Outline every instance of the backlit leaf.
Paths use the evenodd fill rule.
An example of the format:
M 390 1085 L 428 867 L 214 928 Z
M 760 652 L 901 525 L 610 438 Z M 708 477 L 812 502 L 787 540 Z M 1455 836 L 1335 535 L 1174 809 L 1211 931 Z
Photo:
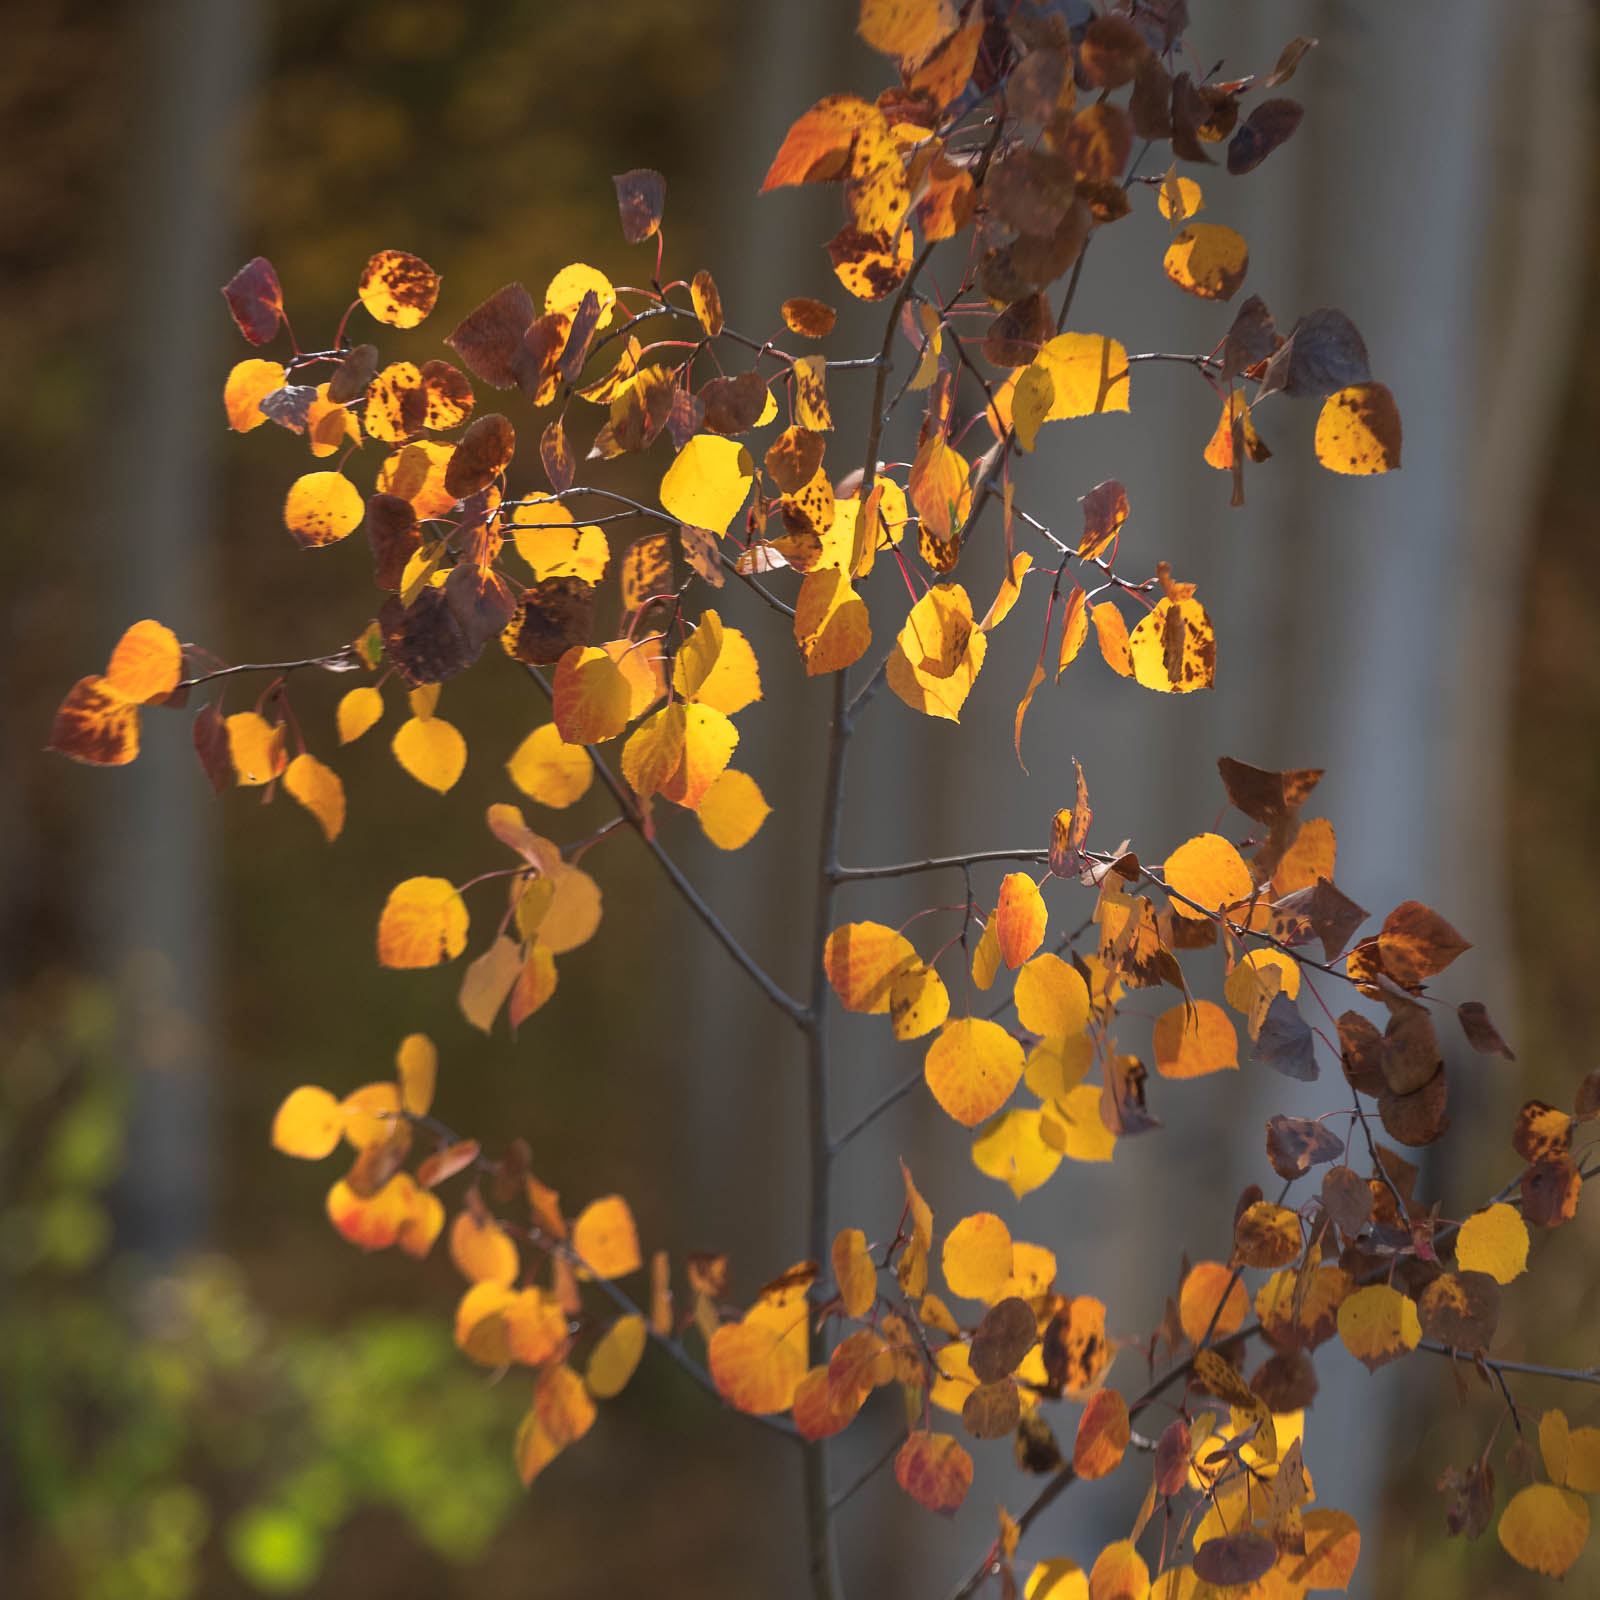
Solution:
M 1212 1342 L 1222 1342 L 1241 1327 L 1250 1308 L 1250 1298 L 1244 1285 L 1226 1264 L 1214 1261 L 1202 1261 L 1194 1266 L 1184 1280 L 1180 1291 L 1179 1314 L 1184 1334 L 1198 1346 L 1210 1328 Z
M 578 1217 L 572 1227 L 572 1245 L 586 1267 L 601 1278 L 618 1278 L 637 1270 L 642 1264 L 636 1228 L 630 1208 L 620 1196 L 613 1195 L 591 1202 Z
M 644 1316 L 628 1314 L 618 1318 L 597 1343 L 590 1354 L 585 1374 L 585 1382 L 590 1394 L 599 1399 L 611 1399 L 625 1388 L 638 1366 L 648 1342 L 649 1329 Z
M 954 1437 L 918 1429 L 911 1432 L 895 1459 L 895 1477 L 899 1486 L 926 1508 L 947 1515 L 953 1514 L 963 1502 L 970 1487 L 973 1468 L 971 1458 Z
M 449 1251 L 453 1265 L 472 1283 L 488 1282 L 510 1288 L 521 1269 L 516 1244 L 492 1217 L 469 1208 L 459 1212 L 451 1229 Z
M 596 1409 L 584 1383 L 565 1361 L 543 1367 L 540 1372 L 535 1393 L 534 1412 L 548 1437 L 560 1448 L 574 1442 L 587 1432 L 595 1420 Z
M 1382 383 L 1369 382 L 1342 389 L 1326 398 L 1316 424 L 1314 447 L 1317 460 L 1328 469 L 1345 475 L 1372 475 L 1396 469 L 1401 465 L 1402 426 L 1399 410 L 1390 391 Z
M 368 261 L 358 282 L 358 297 L 374 320 L 402 329 L 414 328 L 430 313 L 436 302 L 440 284 L 440 276 L 418 257 L 398 250 L 386 250 L 373 255 Z
M 1563 1576 L 1580 1556 L 1589 1534 L 1589 1505 L 1576 1493 L 1552 1484 L 1538 1483 L 1522 1487 L 1506 1506 L 1496 1527 L 1502 1547 L 1522 1566 L 1555 1577 Z
M 1248 267 L 1248 249 L 1245 240 L 1234 230 L 1219 224 L 1190 223 L 1175 236 L 1164 257 L 1163 267 L 1170 280 L 1189 293 L 1205 299 L 1225 301 L 1230 299 L 1244 280 Z
M 1463 1223 L 1456 1237 L 1456 1260 L 1461 1270 L 1485 1273 L 1501 1285 L 1511 1282 L 1525 1270 L 1529 1246 L 1527 1224 L 1514 1206 L 1500 1202 L 1470 1216 Z
M 1438 913 L 1417 901 L 1405 901 L 1387 916 L 1378 937 L 1378 949 L 1385 969 L 1399 982 L 1406 985 L 1417 984 L 1445 969 L 1471 945 Z
M 899 971 L 891 983 L 889 1008 L 894 1036 L 902 1041 L 918 1038 L 943 1025 L 949 1015 L 949 994 L 936 970 L 918 964 Z
M 754 464 L 748 451 L 734 440 L 711 434 L 698 434 L 685 445 L 661 480 L 659 495 L 662 507 L 681 522 L 723 534 L 746 501 L 754 474 Z
M 867 233 L 852 226 L 842 229 L 828 244 L 830 258 L 841 285 L 856 298 L 870 302 L 881 300 L 897 289 L 907 276 L 913 262 L 913 243 L 910 227 L 902 227 L 896 236 L 884 231 Z
M 392 742 L 393 752 L 402 769 L 419 782 L 441 793 L 447 792 L 460 777 L 467 759 L 467 747 L 464 739 L 452 724 L 436 716 L 414 717 L 408 719 L 397 729 Z
M 855 131 L 875 114 L 875 108 L 856 96 L 836 95 L 821 100 L 792 124 L 764 179 L 762 193 L 780 186 L 833 179 L 842 175 Z
M 871 1014 L 888 1012 L 894 979 L 922 964 L 912 944 L 899 932 L 874 921 L 846 924 L 830 932 L 824 947 L 825 973 L 846 1010 Z
M 862 39 L 873 48 L 890 55 L 921 58 L 951 31 L 955 23 L 955 10 L 952 0 L 862 0 L 859 30 Z
M 303 1159 L 317 1160 L 326 1157 L 338 1144 L 343 1132 L 344 1116 L 339 1102 L 326 1090 L 316 1086 L 303 1086 L 291 1092 L 280 1105 L 274 1118 L 271 1134 L 272 1147 L 283 1153 Z
M 319 547 L 344 539 L 361 524 L 366 511 L 360 493 L 340 472 L 318 471 L 301 476 L 290 487 L 284 507 L 284 524 L 303 547 Z
M 1188 840 L 1170 855 L 1164 864 L 1164 876 L 1169 887 L 1194 905 L 1176 898 L 1171 902 L 1174 914 L 1194 918 L 1248 898 L 1255 887 L 1250 870 L 1235 847 L 1220 835 L 1205 833 Z
M 703 830 L 712 843 L 724 850 L 740 849 L 753 837 L 771 811 L 756 781 L 749 774 L 729 768 L 723 771 L 705 788 L 696 810 Z
M 1151 1591 L 1148 1566 L 1130 1541 L 1123 1540 L 1106 1545 L 1095 1560 L 1089 1576 L 1089 1600 L 1146 1600 Z
M 860 1229 L 840 1230 L 833 1242 L 831 1256 L 836 1286 L 847 1316 L 862 1317 L 869 1311 L 876 1298 L 876 1268 L 868 1253 L 865 1235 Z
M 948 1114 L 968 1128 L 975 1127 L 1005 1104 L 1023 1073 L 1024 1057 L 1020 1044 L 995 1023 L 984 1019 L 965 1018 L 947 1022 L 925 1056 L 924 1071 L 930 1092 Z
M 1130 374 L 1124 346 L 1118 341 L 1096 334 L 1066 333 L 1047 341 L 1034 362 L 1049 374 L 1053 396 L 1046 419 L 1050 420 L 1129 410 Z
M 1163 1013 L 1156 1021 L 1153 1036 L 1154 1062 L 1158 1073 L 1167 1078 L 1190 1078 L 1238 1067 L 1236 1031 L 1225 1012 L 1213 1002 L 1202 999 L 1187 1005 L 1178 1005 Z
M 524 501 L 511 509 L 510 528 L 517 552 L 540 580 L 561 576 L 574 576 L 592 584 L 599 582 L 606 572 L 610 556 L 609 545 L 603 530 L 599 526 L 578 524 L 571 511 L 561 502 L 553 500 Z
M 1103 658 L 1113 671 L 1124 677 L 1132 677 L 1135 672 L 1126 625 L 1121 612 L 1114 603 L 1108 601 L 1095 604 L 1090 612 Z
M 422 968 L 452 960 L 464 950 L 470 921 L 464 901 L 449 880 L 425 876 L 406 879 L 392 890 L 381 913 L 377 937 L 378 959 L 382 965 L 393 968 Z
M 1215 633 L 1211 622 L 1201 603 L 1192 598 L 1163 599 L 1139 622 L 1127 640 L 1133 675 L 1142 686 L 1159 692 L 1184 693 L 1212 687 L 1215 674 Z
M 1002 958 L 1014 970 L 1033 955 L 1043 941 L 1047 920 L 1047 912 L 1038 888 L 1025 873 L 1009 873 L 1002 881 L 994 920 Z
M 1127 1404 L 1119 1392 L 1106 1388 L 1091 1396 L 1080 1419 L 1073 1452 L 1073 1466 L 1078 1478 L 1093 1479 L 1105 1476 L 1119 1465 L 1131 1437 L 1131 1429 Z
M 248 432 L 266 422 L 268 418 L 259 406 L 262 399 L 282 387 L 285 379 L 285 370 L 280 363 L 253 358 L 238 362 L 230 371 L 224 387 L 224 405 L 229 427 L 235 431 Z
M 1090 1006 L 1088 990 L 1083 978 L 1071 964 L 1054 954 L 1046 953 L 1035 956 L 1024 965 L 1016 978 L 1015 997 L 1018 1019 L 1028 1031 L 1048 1037 L 1080 1034 L 1088 1023 Z
M 255 712 L 231 714 L 225 721 L 230 756 L 239 786 L 261 786 L 271 782 L 282 773 L 287 763 L 285 732 L 283 725 L 268 722 L 266 718 Z
M 804 298 L 791 298 L 782 304 L 781 313 L 786 326 L 793 332 L 804 337 L 822 338 L 832 331 L 837 315 L 833 308 L 820 301 Z
M 1410 1297 L 1389 1285 L 1375 1284 L 1358 1290 L 1342 1301 L 1338 1314 L 1338 1332 L 1347 1349 L 1372 1371 L 1409 1353 L 1422 1337 L 1416 1304 Z
M 370 686 L 361 686 L 347 692 L 341 699 L 336 711 L 336 724 L 341 745 L 352 742 L 366 732 L 381 718 L 384 708 L 381 692 Z
M 1113 1160 L 1116 1136 L 1105 1124 L 1100 1111 L 1102 1088 L 1096 1085 L 1081 1084 L 1047 1106 L 1041 1111 L 1041 1135 L 1047 1144 L 1060 1150 L 1069 1159 L 1086 1162 L 1100 1162 Z
M 600 742 L 622 732 L 631 716 L 632 693 L 627 679 L 605 650 L 593 647 L 572 647 L 559 661 L 553 684 L 553 720 L 562 739 L 571 744 L 584 745 Z
M 887 682 L 898 697 L 915 711 L 956 721 L 985 658 L 988 638 L 973 620 L 970 601 L 964 588 L 957 584 L 936 584 L 910 610 L 886 669 Z
M 241 332 L 252 345 L 260 345 L 270 341 L 277 333 L 282 317 L 282 297 L 278 278 L 270 260 L 258 256 L 242 267 L 222 290 L 230 311 Z
M 639 244 L 658 232 L 663 215 L 666 185 L 662 174 L 652 169 L 633 169 L 613 177 L 623 235 L 627 244 Z
M 1065 1557 L 1057 1557 L 1036 1564 L 1030 1572 L 1023 1591 L 1024 1600 L 1089 1600 L 1088 1575 L 1076 1563 Z
M 562 809 L 574 803 L 588 791 L 594 775 L 593 762 L 584 746 L 565 742 L 555 724 L 543 723 L 522 741 L 507 764 L 507 770 L 514 784 L 525 794 L 539 803 L 555 809 Z
M 131 702 L 146 703 L 164 699 L 175 690 L 182 674 L 182 650 L 176 635 L 163 624 L 149 619 L 134 624 L 125 631 L 112 651 L 103 680 L 118 694 Z
M 960 1297 L 989 1301 L 1012 1275 L 1013 1253 L 1011 1236 L 1003 1221 L 992 1213 L 977 1213 L 958 1222 L 947 1237 L 942 1252 L 942 1269 L 951 1290 Z
M 342 781 L 334 770 L 307 753 L 302 753 L 290 761 L 283 775 L 285 790 L 315 817 L 329 843 L 337 837 L 342 829 L 345 817 L 345 795 Z
M 832 566 L 818 568 L 805 576 L 797 601 L 794 626 L 796 640 L 804 658 L 808 677 L 845 669 L 861 657 L 872 641 L 867 608 L 843 572 Z
M 519 978 L 524 962 L 522 951 L 516 941 L 502 934 L 465 969 L 458 995 L 458 1006 L 464 1017 L 471 1025 L 487 1033 Z
M 1064 1152 L 1047 1144 L 1041 1135 L 1041 1112 L 1019 1109 L 1005 1112 L 988 1124 L 972 1143 L 972 1160 L 979 1171 L 1007 1184 L 1018 1199 L 1044 1184 L 1059 1166 Z

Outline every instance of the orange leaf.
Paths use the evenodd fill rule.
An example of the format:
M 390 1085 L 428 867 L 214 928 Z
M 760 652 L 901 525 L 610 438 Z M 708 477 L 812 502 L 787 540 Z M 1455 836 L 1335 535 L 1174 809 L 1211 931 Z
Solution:
M 1037 951 L 1046 931 L 1047 913 L 1039 888 L 1025 873 L 1010 873 L 1002 881 L 995 915 L 996 933 L 1002 957 L 1010 969 L 1016 969 Z
M 516 1245 L 492 1217 L 465 1209 L 458 1214 L 451 1230 L 449 1245 L 451 1260 L 464 1277 L 474 1283 L 493 1283 L 508 1287 L 514 1282 L 521 1268 Z
M 1207 832 L 1188 840 L 1169 856 L 1164 864 L 1166 883 L 1177 893 L 1196 903 L 1193 907 L 1175 898 L 1171 903 L 1174 914 L 1193 919 L 1249 897 L 1255 887 L 1249 868 L 1235 847 L 1219 835 Z
M 1171 1008 L 1157 1019 L 1153 1035 L 1154 1062 L 1159 1075 L 1174 1079 L 1190 1078 L 1238 1067 L 1236 1030 L 1224 1010 L 1212 1001 L 1199 1000 Z
M 1134 676 L 1134 667 L 1125 620 L 1119 610 L 1112 602 L 1099 602 L 1091 608 L 1090 616 L 1095 628 L 1101 653 L 1108 666 L 1122 677 Z
M 345 818 L 346 805 L 343 785 L 337 773 L 308 753 L 302 753 L 291 761 L 284 773 L 284 786 L 287 792 L 313 815 L 323 830 L 326 840 L 330 842 L 341 832 Z
M 781 186 L 829 180 L 842 175 L 855 130 L 871 118 L 876 108 L 856 96 L 838 95 L 824 98 L 799 118 L 789 130 L 764 179 L 762 193 Z
M 229 373 L 224 390 L 224 405 L 229 427 L 235 431 L 248 432 L 269 420 L 260 409 L 260 401 L 284 385 L 285 369 L 280 363 L 253 358 L 238 362 Z
M 534 1411 L 549 1438 L 560 1447 L 574 1442 L 588 1431 L 595 1419 L 596 1409 L 583 1380 L 563 1361 L 541 1370 L 535 1392 Z
M 620 1196 L 613 1195 L 594 1201 L 584 1209 L 573 1225 L 572 1244 L 585 1265 L 599 1277 L 612 1279 L 624 1276 L 638 1269 L 642 1264 L 636 1228 L 630 1208 Z
M 736 1409 L 751 1414 L 770 1414 L 788 1409 L 794 1403 L 797 1387 L 806 1373 L 804 1350 L 797 1351 L 791 1336 L 774 1321 L 764 1319 L 726 1324 L 717 1329 L 708 1346 L 708 1365 L 719 1392 Z M 803 1327 L 805 1316 L 803 1306 L 799 1314 Z
M 553 716 L 561 740 L 574 745 L 591 745 L 621 733 L 631 717 L 632 692 L 625 676 L 604 649 L 574 646 L 560 658 L 553 682 Z
M 876 1298 L 876 1267 L 867 1251 L 865 1234 L 859 1229 L 846 1229 L 839 1232 L 832 1245 L 831 1258 L 837 1287 L 846 1315 L 852 1317 L 862 1317 L 870 1310 Z
M 1250 1299 L 1242 1281 L 1232 1281 L 1235 1275 L 1227 1265 L 1214 1261 L 1203 1261 L 1195 1265 L 1184 1280 L 1180 1293 L 1179 1316 L 1185 1336 L 1198 1346 L 1210 1328 L 1213 1342 L 1224 1340 L 1241 1327 L 1250 1308 Z
M 990 1301 L 1013 1274 L 1013 1245 L 1009 1231 L 1001 1218 L 989 1213 L 977 1213 L 959 1221 L 947 1236 L 942 1253 L 942 1268 L 951 1291 L 960 1297 Z
M 1131 1436 L 1128 1407 L 1120 1393 L 1113 1389 L 1103 1389 L 1092 1395 L 1081 1416 L 1073 1450 L 1073 1466 L 1078 1478 L 1091 1479 L 1107 1476 L 1120 1462 Z
M 254 711 L 230 715 L 225 720 L 229 752 L 239 786 L 260 786 L 270 783 L 283 772 L 287 763 L 285 730 L 282 724 L 273 724 Z
M 146 703 L 166 698 L 176 687 L 181 677 L 182 653 L 179 641 L 169 628 L 154 620 L 143 620 L 128 628 L 112 651 L 104 680 L 114 691 L 130 701 Z
M 99 765 L 122 765 L 133 761 L 138 756 L 140 719 L 139 707 L 118 693 L 98 675 L 81 678 L 62 701 L 52 726 L 48 748 L 78 761 Z
M 426 1115 L 432 1103 L 437 1072 L 437 1052 L 431 1040 L 425 1034 L 413 1033 L 403 1039 L 396 1052 L 396 1069 L 402 1108 L 413 1117 Z
M 954 1437 L 918 1429 L 911 1432 L 895 1459 L 896 1482 L 925 1508 L 947 1515 L 953 1514 L 964 1501 L 972 1480 L 973 1466 L 971 1458 Z
M 1090 1572 L 1088 1594 L 1090 1600 L 1144 1600 L 1151 1593 L 1148 1566 L 1130 1541 L 1122 1540 L 1105 1546 L 1096 1559 Z
M 856 1012 L 881 1013 L 889 1011 L 894 980 L 921 964 L 914 947 L 903 935 L 877 922 L 844 924 L 829 935 L 824 947 L 824 963 L 828 978 L 845 1009 Z
M 391 892 L 381 914 L 377 939 L 379 963 L 390 968 L 420 968 L 455 959 L 465 947 L 470 919 L 464 902 L 450 881 L 434 877 L 413 877 L 402 882 Z

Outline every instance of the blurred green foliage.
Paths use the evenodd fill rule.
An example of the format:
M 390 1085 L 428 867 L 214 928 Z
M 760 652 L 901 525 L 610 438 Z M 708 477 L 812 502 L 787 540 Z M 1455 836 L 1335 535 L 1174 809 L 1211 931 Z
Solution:
M 415 1539 L 449 1561 L 467 1561 L 480 1554 L 521 1496 L 510 1466 L 512 1410 L 457 1357 L 441 1316 L 365 1315 L 333 1333 L 276 1325 L 253 1304 L 239 1269 L 223 1257 L 201 1255 L 156 1275 L 114 1250 L 108 1205 L 120 1168 L 126 1082 L 116 1053 L 116 1015 L 107 990 L 59 980 L 4 1002 L 0 1022 L 11 1046 L 0 1076 L 0 1168 L 8 1175 L 0 1220 L 0 1376 L 5 1470 L 30 1520 L 18 1567 L 26 1594 L 69 1592 L 89 1600 L 179 1600 L 202 1591 L 208 1551 L 218 1540 L 237 1575 L 260 1593 L 292 1593 L 316 1578 L 331 1537 L 363 1507 L 398 1511 Z

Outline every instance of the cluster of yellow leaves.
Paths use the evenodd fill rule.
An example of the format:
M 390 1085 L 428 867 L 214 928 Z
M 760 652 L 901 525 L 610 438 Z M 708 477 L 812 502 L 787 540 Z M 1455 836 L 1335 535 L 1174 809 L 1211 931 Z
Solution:
M 1509 1500 L 1498 1521 L 1497 1532 L 1503 1548 L 1522 1566 L 1556 1577 L 1564 1575 L 1577 1559 L 1588 1538 L 1591 1511 L 1583 1496 L 1600 1492 L 1600 1428 L 1589 1426 L 1572 1429 L 1561 1409 L 1544 1411 L 1538 1426 L 1538 1443 L 1548 1481 L 1526 1485 Z

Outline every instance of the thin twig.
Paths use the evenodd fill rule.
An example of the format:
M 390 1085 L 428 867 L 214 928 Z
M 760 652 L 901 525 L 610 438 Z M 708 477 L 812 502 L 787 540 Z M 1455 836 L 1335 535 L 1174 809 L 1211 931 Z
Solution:
M 875 867 L 838 867 L 834 868 L 835 882 L 892 878 L 949 868 L 962 868 L 987 862 L 1012 861 L 1042 863 L 1048 861 L 1048 851 L 1041 849 L 1002 849 L 977 852 L 959 856 L 933 857 Z
M 1415 1348 L 1474 1365 L 1481 1365 L 1497 1373 L 1511 1373 L 1574 1382 L 1600 1385 L 1600 1366 L 1581 1369 L 1557 1368 L 1538 1364 L 1499 1359 L 1451 1347 L 1430 1339 L 1422 1339 Z
M 897 1455 L 905 1443 L 903 1435 L 892 1440 L 888 1448 L 853 1480 L 849 1486 L 830 1497 L 828 1510 L 835 1511 L 846 1503 Z
M 923 1081 L 924 1072 L 918 1069 L 885 1095 L 853 1124 L 833 1140 L 832 1148 L 836 1154 L 856 1138 L 884 1113 L 900 1102 Z

